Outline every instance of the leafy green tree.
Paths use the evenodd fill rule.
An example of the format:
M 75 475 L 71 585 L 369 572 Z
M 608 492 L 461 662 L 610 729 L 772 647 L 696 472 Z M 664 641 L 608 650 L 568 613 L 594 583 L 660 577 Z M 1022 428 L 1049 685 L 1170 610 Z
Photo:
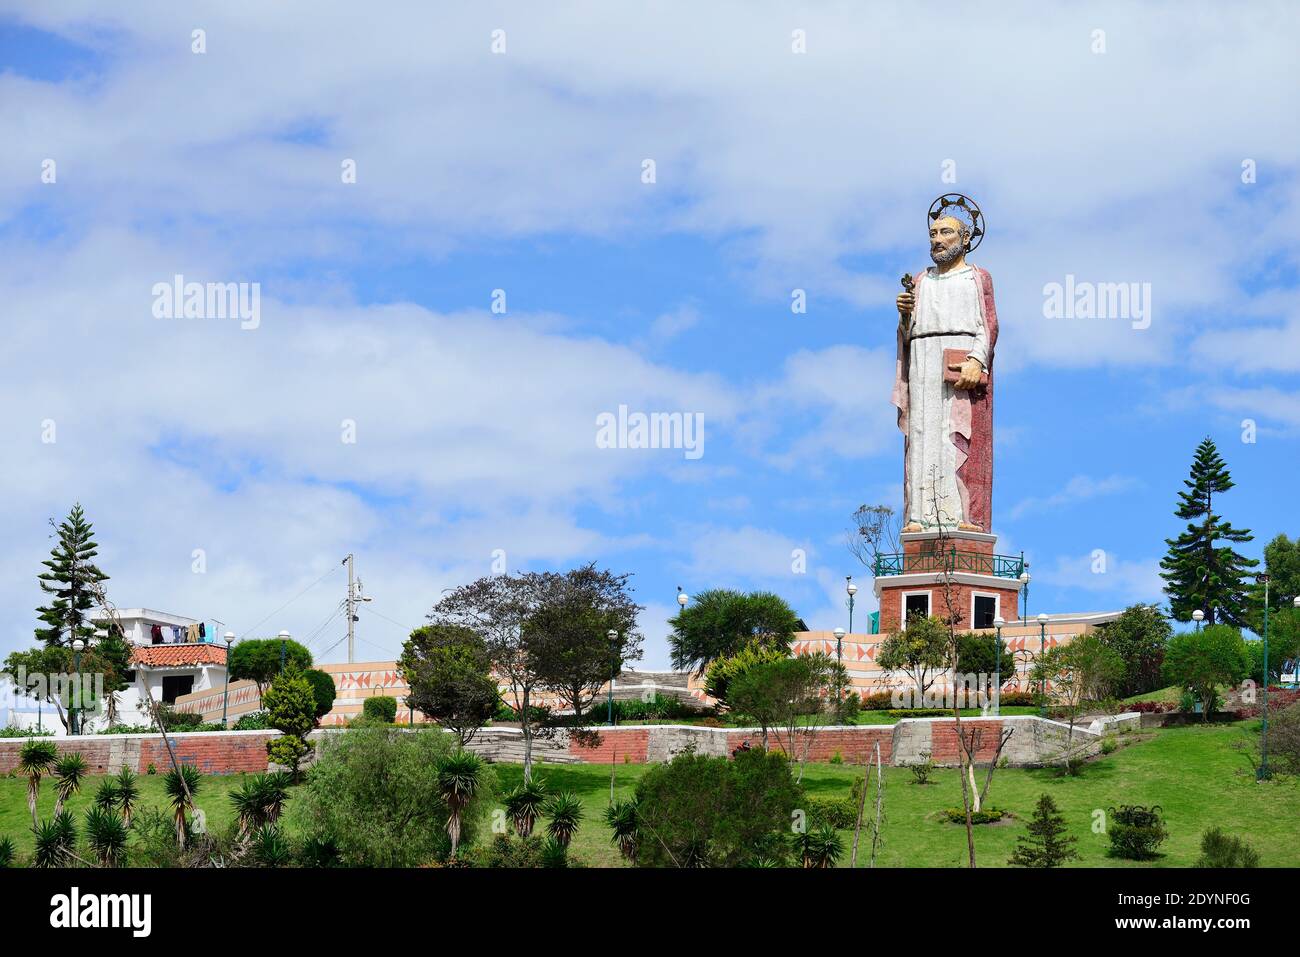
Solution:
M 1076 837 L 1067 835 L 1068 828 L 1055 802 L 1049 794 L 1045 793 L 1040 796 L 1033 817 L 1027 826 L 1027 834 L 1018 837 L 1016 849 L 1007 863 L 1012 866 L 1039 868 L 1059 867 L 1079 856 L 1073 845 L 1078 842 Z
M 1073 734 L 1077 723 L 1092 702 L 1106 699 L 1125 672 L 1125 665 L 1119 654 L 1109 647 L 1094 633 L 1077 636 L 1070 643 L 1049 648 L 1034 665 L 1033 678 L 1049 689 L 1049 696 L 1057 708 L 1064 711 L 1068 726 L 1068 734 L 1062 754 L 1063 769 L 1070 774 L 1079 773 L 1083 761 L 1074 753 Z
M 410 688 L 406 703 L 455 733 L 463 746 L 469 742 L 483 725 L 495 714 L 500 698 L 497 684 L 490 674 L 491 662 L 485 642 L 472 629 L 454 625 L 427 625 L 413 631 L 404 645 L 398 665 Z
M 81 639 L 88 645 L 94 643 L 96 627 L 88 615 L 96 603 L 90 585 L 107 580 L 107 576 L 94 564 L 97 548 L 91 523 L 86 521 L 83 509 L 78 502 L 63 522 L 55 527 L 57 539 L 50 558 L 41 563 L 48 569 L 37 577 L 41 590 L 51 598 L 50 603 L 37 609 L 39 619 L 44 625 L 36 629 L 35 636 L 48 647 L 61 645 L 70 648 L 74 640 Z
M 300 763 L 312 749 L 306 738 L 317 722 L 317 699 L 311 684 L 301 671 L 287 670 L 273 678 L 269 688 L 263 696 L 263 702 L 273 727 L 282 732 L 282 737 L 267 742 L 268 755 L 277 763 L 289 768 L 294 781 L 298 779 Z
M 669 762 L 653 766 L 639 779 L 636 790 L 637 814 L 641 836 L 638 865 L 653 867 L 741 867 L 760 859 L 784 860 L 788 846 L 786 838 L 801 794 L 793 779 L 788 760 L 779 753 L 752 749 L 738 751 L 734 760 L 686 752 L 678 755 Z
M 629 574 L 618 575 L 588 564 L 548 580 L 549 585 L 538 608 L 527 618 L 524 639 L 538 677 L 538 687 L 556 693 L 563 707 L 573 712 L 573 724 L 583 724 L 583 716 L 604 685 L 630 661 L 640 657 L 642 638 L 636 623 L 640 608 L 630 596 Z
M 1300 610 L 1292 608 L 1282 610 L 1270 616 L 1268 632 L 1268 667 L 1270 684 L 1279 682 L 1285 662 L 1295 660 L 1300 654 Z M 1260 639 L 1245 642 L 1252 658 L 1251 678 L 1259 684 L 1264 682 L 1264 664 L 1263 660 L 1264 642 Z
M 256 684 L 260 694 L 265 694 L 267 687 L 282 670 L 281 655 L 284 646 L 284 670 L 288 670 L 291 666 L 299 671 L 310 669 L 313 663 L 310 651 L 303 645 L 293 640 L 274 638 L 244 640 L 234 645 L 229 654 L 228 672 L 230 681 L 251 680 Z
M 767 592 L 744 593 L 725 589 L 711 589 L 698 594 L 692 603 L 669 621 L 673 628 L 669 637 L 673 667 L 680 670 L 691 669 L 702 676 L 714 660 L 733 655 L 755 640 L 766 646 L 778 649 L 787 654 L 796 632 L 802 629 L 802 623 L 790 606 L 777 595 Z
M 336 695 L 336 685 L 331 675 L 327 672 L 317 669 L 306 669 L 302 674 L 311 686 L 316 701 L 315 716 L 318 720 L 322 718 L 332 710 Z
M 1207 437 L 1197 448 L 1189 479 L 1185 480 L 1186 491 L 1179 492 L 1178 518 L 1188 521 L 1187 529 L 1175 539 L 1166 540 L 1170 550 L 1160 563 L 1173 617 L 1180 621 L 1190 621 L 1193 611 L 1199 609 L 1204 613 L 1206 624 L 1225 623 L 1239 628 L 1249 626 L 1247 570 L 1258 565 L 1258 561 L 1241 556 L 1231 546 L 1252 541 L 1251 531 L 1235 529 L 1214 511 L 1214 496 L 1235 487 L 1228 470 L 1213 441 Z
M 1293 599 L 1300 594 L 1300 535 L 1293 539 L 1284 534 L 1278 534 L 1263 548 L 1264 570 L 1269 576 L 1268 600 L 1271 616 L 1275 616 L 1280 612 L 1292 610 Z M 1250 629 L 1258 633 L 1262 631 L 1262 610 L 1264 602 L 1264 586 L 1255 582 L 1251 587 L 1250 603 L 1251 615 Z
M 440 730 L 410 730 L 380 727 L 351 728 L 322 741 L 317 761 L 285 811 L 290 831 L 337 845 L 342 865 L 353 867 L 408 867 L 426 864 L 450 852 L 450 837 L 445 827 L 450 815 L 437 779 L 441 760 L 458 749 L 455 736 Z M 470 845 L 485 828 L 495 797 L 496 775 L 487 767 L 475 793 L 460 815 L 460 847 Z
M 1128 607 L 1116 620 L 1100 625 L 1095 633 L 1103 644 L 1115 652 L 1125 664 L 1124 676 L 1116 683 L 1114 694 L 1119 697 L 1128 697 L 1149 692 L 1160 687 L 1161 671 L 1166 646 L 1172 633 L 1172 628 L 1158 606 L 1151 604 L 1138 604 Z
M 922 708 L 925 696 L 937 676 L 937 672 L 948 665 L 949 635 L 946 623 L 937 616 L 922 617 L 918 615 L 909 620 L 905 628 L 891 632 L 880 644 L 875 661 L 882 669 L 889 672 L 902 671 L 914 683 L 916 699 L 912 706 Z
M 1198 632 L 1193 631 L 1174 635 L 1167 647 L 1163 668 L 1165 680 L 1191 691 L 1203 704 L 1203 720 L 1207 720 L 1214 706 L 1218 685 L 1235 685 L 1249 674 L 1252 663 L 1249 651 L 1239 631 L 1230 625 L 1219 624 L 1206 627 Z
M 787 659 L 789 656 L 788 649 L 769 645 L 760 640 L 752 640 L 734 654 L 714 659 L 708 666 L 705 676 L 705 690 L 711 697 L 729 706 L 730 685 L 732 681 L 754 667 Z
M 52 741 L 32 739 L 24 743 L 20 750 L 16 771 L 27 778 L 27 801 L 34 829 L 37 825 L 36 807 L 42 777 L 51 771 L 58 759 L 58 749 Z
M 987 675 L 989 679 L 989 687 L 992 688 L 994 674 L 1000 674 L 1003 683 L 1016 677 L 1017 672 L 1015 659 L 1005 642 L 998 639 L 996 635 L 990 635 L 968 632 L 957 636 L 957 672 L 961 674 Z
M 799 760 L 796 740 L 806 719 L 823 711 L 827 695 L 834 684 L 834 660 L 823 654 L 801 655 L 756 665 L 743 672 L 730 683 L 730 700 L 733 710 L 755 720 L 761 728 L 763 749 L 768 747 L 769 729 L 778 729 L 777 742 L 790 760 Z

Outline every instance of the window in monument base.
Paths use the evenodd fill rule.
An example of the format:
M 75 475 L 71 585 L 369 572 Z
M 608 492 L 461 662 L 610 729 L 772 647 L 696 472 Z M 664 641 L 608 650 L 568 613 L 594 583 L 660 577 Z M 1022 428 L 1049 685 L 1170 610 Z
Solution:
M 994 621 L 999 615 L 999 596 L 992 594 L 981 594 L 977 593 L 972 595 L 971 627 L 975 629 L 986 629 L 994 627 Z
M 903 620 L 904 624 L 915 616 L 928 617 L 930 613 L 930 592 L 903 593 Z

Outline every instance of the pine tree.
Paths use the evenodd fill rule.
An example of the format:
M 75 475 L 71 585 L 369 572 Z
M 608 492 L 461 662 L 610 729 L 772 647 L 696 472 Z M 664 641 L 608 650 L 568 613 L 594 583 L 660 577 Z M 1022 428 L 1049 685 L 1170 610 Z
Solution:
M 88 644 L 93 643 L 96 627 L 87 614 L 96 604 L 89 585 L 107 580 L 107 576 L 94 565 L 92 560 L 97 554 L 92 525 L 86 521 L 82 507 L 77 503 L 64 522 L 57 527 L 58 539 L 49 558 L 42 563 L 48 570 L 37 577 L 42 591 L 54 597 L 50 604 L 37 609 L 39 619 L 46 626 L 35 629 L 36 638 L 50 647 L 69 647 L 78 637 Z
M 1252 541 L 1251 531 L 1235 529 L 1213 510 L 1215 493 L 1226 492 L 1235 486 L 1213 441 L 1207 437 L 1197 448 L 1189 479 L 1184 482 L 1187 490 L 1180 492 L 1176 517 L 1189 521 L 1187 528 L 1177 539 L 1166 540 L 1169 550 L 1161 565 L 1172 615 L 1176 620 L 1189 621 L 1196 608 L 1204 612 L 1206 624 L 1225 623 L 1240 628 L 1249 626 L 1248 584 L 1244 580 L 1248 570 L 1259 563 L 1238 554 L 1231 545 Z
M 1043 868 L 1060 867 L 1067 861 L 1079 858 L 1072 845 L 1078 841 L 1074 836 L 1064 836 L 1067 830 L 1064 819 L 1050 795 L 1045 793 L 1040 796 L 1033 818 L 1027 826 L 1028 834 L 1017 837 L 1017 846 L 1007 864 L 1014 866 Z

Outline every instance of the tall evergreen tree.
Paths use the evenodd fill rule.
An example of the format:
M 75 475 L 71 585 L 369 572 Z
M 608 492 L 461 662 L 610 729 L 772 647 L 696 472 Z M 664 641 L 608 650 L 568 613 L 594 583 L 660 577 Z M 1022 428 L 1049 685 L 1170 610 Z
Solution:
M 57 541 L 49 558 L 42 563 L 48 569 L 37 577 L 42 591 L 53 598 L 50 603 L 37 609 L 39 619 L 45 625 L 36 629 L 35 636 L 49 647 L 59 646 L 68 647 L 79 637 L 88 644 L 93 643 L 96 627 L 87 614 L 95 605 L 95 598 L 88 586 L 108 578 L 92 561 L 97 554 L 92 525 L 86 521 L 82 507 L 76 503 L 65 521 L 57 526 Z
M 1175 516 L 1188 521 L 1187 529 L 1175 539 L 1166 540 L 1170 550 L 1160 563 L 1173 618 L 1188 622 L 1194 610 L 1203 610 L 1206 624 L 1225 623 L 1241 628 L 1249 625 L 1248 585 L 1244 580 L 1248 570 L 1259 563 L 1237 553 L 1231 545 L 1252 541 L 1251 531 L 1235 529 L 1214 512 L 1214 495 L 1234 488 L 1229 472 L 1213 441 L 1207 437 L 1198 446 L 1185 491 L 1179 492 L 1179 505 Z

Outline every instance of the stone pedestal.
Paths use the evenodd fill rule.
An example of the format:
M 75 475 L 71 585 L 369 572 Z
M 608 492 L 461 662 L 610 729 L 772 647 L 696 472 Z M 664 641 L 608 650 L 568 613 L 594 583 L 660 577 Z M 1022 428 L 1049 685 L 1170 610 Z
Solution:
M 897 629 L 905 619 L 910 602 L 912 611 L 943 617 L 956 616 L 956 627 L 964 631 L 992 627 L 992 619 L 1000 616 L 1010 622 L 1019 616 L 1020 576 L 1025 567 L 1023 556 L 1008 556 L 995 553 L 996 534 L 955 530 L 906 533 L 901 535 L 902 552 L 879 557 L 875 571 L 874 590 L 879 601 L 881 634 Z M 951 583 L 945 595 L 944 579 Z

